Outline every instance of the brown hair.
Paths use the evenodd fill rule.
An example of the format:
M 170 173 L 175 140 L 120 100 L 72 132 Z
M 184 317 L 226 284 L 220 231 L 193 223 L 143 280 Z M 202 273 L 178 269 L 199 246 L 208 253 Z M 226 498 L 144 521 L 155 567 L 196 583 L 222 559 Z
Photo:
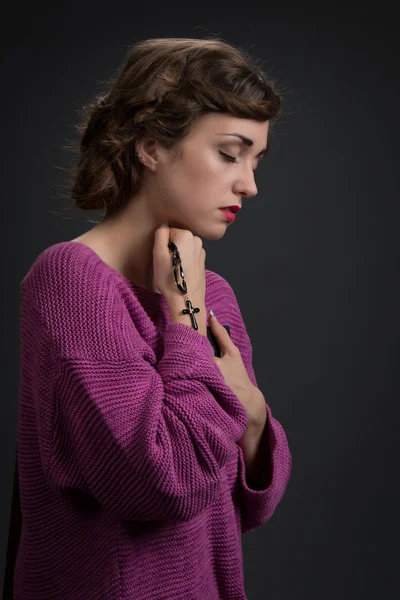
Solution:
M 83 120 L 75 126 L 81 140 L 68 147 L 78 154 L 71 171 L 72 179 L 69 192 L 75 206 L 82 209 L 101 210 L 111 213 L 119 209 L 140 187 L 144 167 L 135 154 L 135 142 L 146 134 L 155 139 L 166 148 L 170 148 L 185 137 L 198 117 L 210 111 L 229 113 L 235 116 L 263 121 L 271 120 L 279 114 L 283 100 L 273 83 L 247 53 L 219 39 L 157 38 L 138 42 L 130 48 L 114 77 L 106 83 L 108 91 L 85 106 L 81 112 Z

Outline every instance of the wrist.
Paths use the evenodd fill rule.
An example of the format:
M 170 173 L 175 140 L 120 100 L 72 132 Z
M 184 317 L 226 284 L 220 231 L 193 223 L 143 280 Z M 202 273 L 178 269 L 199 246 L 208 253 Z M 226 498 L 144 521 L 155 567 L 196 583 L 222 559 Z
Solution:
M 179 300 L 175 299 L 171 302 L 168 303 L 171 321 L 174 322 L 183 324 L 194 329 L 190 314 L 183 314 L 182 310 L 186 308 L 185 300 L 183 297 Z M 200 312 L 193 314 L 198 327 L 197 331 L 206 337 L 207 337 L 207 321 L 205 305 L 199 303 L 193 299 L 192 304 L 193 308 L 199 308 Z
M 248 428 L 256 430 L 262 430 L 266 424 L 267 418 L 267 408 L 264 395 L 262 393 L 258 388 L 252 385 L 251 387 L 250 394 L 251 400 L 248 400 L 248 406 L 252 407 L 248 420 Z

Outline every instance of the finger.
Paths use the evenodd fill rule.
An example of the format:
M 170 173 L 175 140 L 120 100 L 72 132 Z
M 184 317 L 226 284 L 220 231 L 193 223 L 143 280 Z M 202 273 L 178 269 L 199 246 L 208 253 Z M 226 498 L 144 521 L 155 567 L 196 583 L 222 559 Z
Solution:
M 165 248 L 168 247 L 168 244 L 170 236 L 170 228 L 167 222 L 158 227 L 155 232 L 154 243 L 154 249 L 157 253 L 158 251 L 165 252 Z
M 233 343 L 226 329 L 219 322 L 213 311 L 210 310 L 209 324 L 213 334 L 214 334 L 217 339 L 222 354 L 224 354 L 228 352 L 233 349 Z

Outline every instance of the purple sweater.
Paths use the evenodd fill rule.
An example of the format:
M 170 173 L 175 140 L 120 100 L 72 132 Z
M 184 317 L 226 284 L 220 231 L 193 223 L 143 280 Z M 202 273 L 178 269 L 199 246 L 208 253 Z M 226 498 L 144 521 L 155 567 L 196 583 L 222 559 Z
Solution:
M 104 263 L 94 251 L 81 243 L 68 241 L 49 246 L 38 256 L 21 283 L 20 344 L 20 375 L 18 445 L 22 530 L 14 577 L 14 600 L 245 600 L 241 534 L 256 528 L 271 518 L 287 487 L 291 469 L 291 455 L 284 430 L 266 405 L 269 451 L 264 460 L 269 482 L 263 491 L 248 488 L 243 453 L 238 443 L 247 426 L 247 413 L 238 398 L 226 384 L 207 338 L 189 326 L 171 321 L 165 296 L 138 286 Z M 206 309 L 212 308 L 220 322 L 230 326 L 231 339 L 239 349 L 252 383 L 257 385 L 252 365 L 252 349 L 234 292 L 225 279 L 206 268 Z

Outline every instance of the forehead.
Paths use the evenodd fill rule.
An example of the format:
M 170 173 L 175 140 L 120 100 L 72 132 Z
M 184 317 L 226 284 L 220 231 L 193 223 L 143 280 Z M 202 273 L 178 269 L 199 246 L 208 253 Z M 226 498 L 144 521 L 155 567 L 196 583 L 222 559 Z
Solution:
M 201 116 L 192 127 L 190 137 L 206 137 L 215 136 L 216 140 L 224 140 L 234 142 L 240 142 L 239 138 L 235 137 L 220 135 L 224 134 L 239 133 L 253 140 L 254 146 L 258 148 L 264 146 L 267 139 L 269 127 L 269 121 L 258 122 L 252 119 L 247 119 L 234 116 L 226 113 L 210 112 Z

